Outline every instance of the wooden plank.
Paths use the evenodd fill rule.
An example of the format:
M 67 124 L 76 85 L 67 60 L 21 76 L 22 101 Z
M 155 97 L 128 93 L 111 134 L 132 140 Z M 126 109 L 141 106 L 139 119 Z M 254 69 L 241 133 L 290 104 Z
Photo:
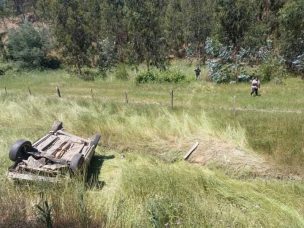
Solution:
M 184 160 L 187 160 L 192 153 L 198 148 L 199 142 L 196 142 L 187 153 L 184 157 Z

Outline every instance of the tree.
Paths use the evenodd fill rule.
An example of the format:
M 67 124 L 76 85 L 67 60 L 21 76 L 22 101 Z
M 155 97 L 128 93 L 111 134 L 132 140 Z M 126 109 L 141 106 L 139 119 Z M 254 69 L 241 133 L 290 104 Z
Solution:
M 162 25 L 160 19 L 160 15 L 162 14 L 163 10 L 164 3 L 160 0 L 152 0 L 148 1 L 144 0 L 126 0 L 126 9 L 127 15 L 126 15 L 128 31 L 129 31 L 129 41 L 131 53 L 130 53 L 129 57 L 134 63 L 138 63 L 145 62 L 145 63 L 149 71 L 151 65 L 159 67 L 165 67 L 166 59 L 166 44 L 163 31 Z
M 167 7 L 166 6 L 165 23 L 165 33 L 168 46 L 170 49 L 170 51 L 173 51 L 175 55 L 183 45 L 185 42 L 185 22 L 183 13 L 184 14 L 181 3 L 181 0 L 170 0 Z
M 103 39 L 111 40 L 114 44 L 114 48 L 117 53 L 117 57 L 121 62 L 125 61 L 127 53 L 128 34 L 127 27 L 125 17 L 126 17 L 125 2 L 124 0 L 115 0 L 117 1 L 110 0 L 106 0 L 102 2 L 102 9 L 103 17 L 102 15 L 103 27 L 101 30 Z
M 246 1 L 248 0 L 217 0 L 217 10 L 220 23 L 221 27 L 219 32 L 221 35 L 222 40 L 226 44 L 231 44 L 235 47 L 239 47 L 244 38 L 245 34 L 253 20 L 256 20 L 254 13 L 255 12 L 254 7 L 252 0 Z
M 280 39 L 282 50 L 282 52 L 287 59 L 292 60 L 298 56 L 304 53 L 304 0 L 295 0 L 293 1 L 289 1 L 280 12 L 280 17 L 279 15 L 280 23 L 280 35 L 281 33 Z
M 90 55 L 89 51 L 92 46 L 94 35 L 94 30 L 90 27 L 91 23 L 90 13 L 89 12 L 86 4 L 81 0 L 62 0 L 56 1 L 53 5 L 54 15 L 56 19 L 54 26 L 55 34 L 56 38 L 62 49 L 62 52 L 67 62 L 75 66 L 77 71 L 81 75 L 82 73 L 82 67 L 89 64 L 90 60 Z
M 22 24 L 19 28 L 10 32 L 8 38 L 8 55 L 12 60 L 21 62 L 24 66 L 29 67 L 41 67 L 45 60 L 50 47 L 48 40 L 43 34 L 43 32 L 38 30 L 34 28 L 32 24 L 28 22 Z
M 211 34 L 213 26 L 214 18 L 214 1 L 208 0 L 182 0 L 182 7 L 184 10 L 184 14 L 186 15 L 185 20 L 185 39 L 188 44 L 190 43 L 195 49 L 196 53 L 203 54 L 204 46 L 205 42 L 207 38 Z

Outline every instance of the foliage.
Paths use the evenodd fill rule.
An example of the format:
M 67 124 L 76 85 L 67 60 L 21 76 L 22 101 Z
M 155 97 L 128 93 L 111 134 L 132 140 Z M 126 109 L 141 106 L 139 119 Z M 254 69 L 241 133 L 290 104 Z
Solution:
M 94 35 L 92 30 L 90 28 L 91 22 L 90 18 L 87 13 L 88 10 L 83 2 L 79 0 L 74 0 L 72 1 L 55 1 L 53 7 L 54 11 L 53 13 L 55 18 L 56 18 L 54 26 L 56 38 L 60 45 L 61 45 L 63 54 L 67 62 L 75 66 L 77 70 L 78 74 L 82 75 L 81 68 L 84 66 L 89 64 L 90 60 L 90 50 Z
M 113 42 L 109 40 L 111 39 L 107 38 L 99 42 L 98 43 L 98 58 L 97 63 L 98 67 L 101 72 L 105 72 L 111 69 L 117 62 L 117 57 L 114 42 Z
M 162 82 L 177 83 L 184 81 L 186 78 L 186 76 L 179 71 L 172 71 L 168 70 L 166 71 L 161 71 L 158 75 L 158 82 Z
M 163 82 L 172 83 L 178 83 L 184 81 L 186 78 L 186 76 L 180 72 L 178 71 L 173 71 L 168 70 L 164 71 L 158 71 L 160 72 L 152 71 L 148 71 L 141 73 L 136 76 L 136 82 L 140 84 L 149 83 L 165 83 Z
M 164 68 L 166 64 L 166 41 L 164 37 L 163 31 L 161 27 L 162 24 L 160 16 L 163 9 L 163 5 L 162 1 L 154 0 L 149 1 L 143 0 L 126 0 L 125 2 L 126 6 L 128 30 L 130 42 L 130 55 L 129 57 L 132 62 L 137 63 L 145 62 L 148 70 L 150 69 L 150 66 L 155 66 L 159 68 Z
M 303 73 L 304 71 L 304 54 L 297 56 L 295 60 L 292 62 L 293 66 L 293 67 L 295 70 Z
M 269 81 L 273 79 L 275 79 L 281 81 L 285 78 L 286 78 L 286 70 L 284 66 L 283 61 L 283 60 L 279 58 L 281 57 L 271 56 L 269 58 L 262 63 L 259 70 L 259 74 L 261 78 L 261 80 L 265 81 Z
M 48 201 L 45 197 L 43 192 L 41 193 L 40 194 L 40 198 L 41 198 L 39 203 L 34 206 L 37 208 L 38 218 L 47 228 L 51 228 L 53 227 L 52 214 L 53 207 L 50 205 Z
M 34 28 L 32 24 L 27 22 L 23 24 L 17 29 L 9 32 L 8 39 L 8 57 L 12 60 L 21 62 L 22 66 L 29 67 L 40 67 L 45 66 L 44 64 L 47 60 L 47 54 L 50 49 L 50 42 L 44 34 L 43 29 L 39 30 Z
M 243 41 L 245 33 L 246 33 L 254 17 L 253 12 L 254 12 L 253 7 L 252 1 L 242 0 L 218 0 L 218 14 L 220 22 L 221 28 L 221 36 L 223 41 L 227 44 L 232 44 L 235 46 L 239 45 Z
M 126 66 L 123 64 L 119 64 L 116 69 L 115 72 L 115 78 L 121 80 L 127 80 L 129 79 L 129 75 L 127 71 Z
M 157 77 L 155 73 L 151 71 L 148 71 L 141 73 L 136 76 L 136 82 L 140 84 L 148 83 L 152 82 L 156 82 L 157 81 Z
M 296 0 L 292 1 L 288 1 L 284 7 L 280 12 L 280 31 L 281 35 L 280 39 L 282 47 L 282 52 L 285 57 L 289 60 L 293 61 L 299 55 L 303 54 L 304 44 L 304 0 Z

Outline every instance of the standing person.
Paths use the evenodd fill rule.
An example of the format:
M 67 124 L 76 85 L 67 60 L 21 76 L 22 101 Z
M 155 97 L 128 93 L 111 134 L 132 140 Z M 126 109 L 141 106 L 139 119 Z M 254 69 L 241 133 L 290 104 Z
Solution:
M 254 93 L 257 97 L 258 95 L 258 89 L 259 85 L 258 78 L 255 77 L 252 81 L 251 84 L 251 97 Z
M 260 88 L 260 83 L 261 85 L 259 78 L 257 76 L 257 88 L 258 86 L 257 91 L 257 95 Z
M 200 75 L 201 71 L 198 65 L 195 70 L 193 71 L 195 71 L 196 79 L 197 81 L 200 77 Z

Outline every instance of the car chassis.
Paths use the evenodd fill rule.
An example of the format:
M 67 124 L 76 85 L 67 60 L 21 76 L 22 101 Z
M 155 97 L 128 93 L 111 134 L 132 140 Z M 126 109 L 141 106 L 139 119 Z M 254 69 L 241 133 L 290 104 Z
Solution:
M 86 172 L 92 158 L 101 136 L 99 134 L 95 134 L 91 139 L 86 139 L 70 134 L 64 130 L 62 122 L 56 121 L 53 125 L 50 132 L 32 144 L 26 140 L 17 140 L 11 147 L 9 153 L 9 157 L 14 163 L 8 170 L 8 178 L 13 179 L 36 181 L 58 182 L 65 176 L 68 174 L 74 174 L 78 172 Z

